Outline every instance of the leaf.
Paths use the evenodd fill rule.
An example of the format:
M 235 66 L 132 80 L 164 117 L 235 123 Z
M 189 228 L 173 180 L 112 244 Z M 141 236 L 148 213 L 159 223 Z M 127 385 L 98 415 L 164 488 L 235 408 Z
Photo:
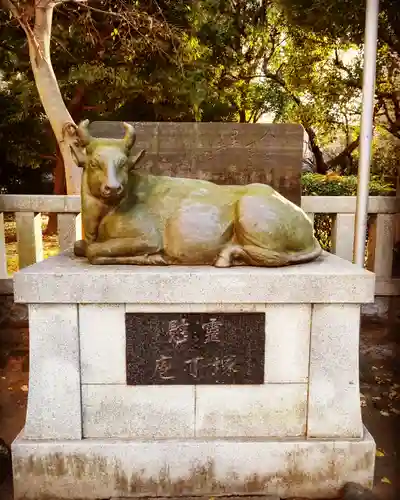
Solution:
M 24 384 L 25 385 L 22 385 L 20 389 L 24 392 L 27 392 L 28 390 L 28 386 Z
M 388 417 L 389 415 L 389 413 L 387 411 L 381 410 L 380 413 L 382 416 Z
M 400 415 L 400 410 L 399 410 L 395 408 L 391 408 L 391 410 L 394 414 L 399 415 Z
M 383 477 L 381 480 L 382 483 L 387 484 L 392 484 L 390 480 L 386 477 Z
M 376 451 L 376 457 L 381 457 L 385 456 L 385 454 L 382 450 L 378 449 Z

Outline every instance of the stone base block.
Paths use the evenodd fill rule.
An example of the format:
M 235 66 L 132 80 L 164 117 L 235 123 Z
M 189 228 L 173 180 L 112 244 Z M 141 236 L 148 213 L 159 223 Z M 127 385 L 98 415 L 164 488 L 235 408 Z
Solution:
M 362 440 L 269 440 L 256 438 L 207 440 L 196 439 L 180 440 L 174 439 L 151 441 L 139 441 L 104 439 L 92 439 L 56 441 L 34 441 L 24 439 L 22 433 L 12 444 L 15 500 L 69 499 L 103 499 L 113 497 L 217 495 L 248 495 L 252 494 L 275 495 L 279 497 L 335 498 L 344 484 L 350 481 L 359 483 L 368 488 L 372 487 L 375 456 L 375 442 L 365 428 Z

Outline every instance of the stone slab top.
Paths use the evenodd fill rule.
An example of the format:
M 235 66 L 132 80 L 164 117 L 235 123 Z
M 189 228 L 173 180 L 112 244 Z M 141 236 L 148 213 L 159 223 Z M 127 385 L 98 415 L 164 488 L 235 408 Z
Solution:
M 14 275 L 14 291 L 15 301 L 21 303 L 64 303 L 133 304 L 226 304 L 303 303 L 369 303 L 374 301 L 375 274 L 365 270 L 341 258 L 325 252 L 316 260 L 310 263 L 278 268 L 243 267 L 219 268 L 208 266 L 141 266 L 113 265 L 95 266 L 88 263 L 86 259 L 75 257 L 70 250 L 23 269 Z

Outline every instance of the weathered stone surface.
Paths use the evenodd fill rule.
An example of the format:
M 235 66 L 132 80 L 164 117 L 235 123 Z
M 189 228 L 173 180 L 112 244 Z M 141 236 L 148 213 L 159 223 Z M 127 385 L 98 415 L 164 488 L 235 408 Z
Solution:
M 19 268 L 21 269 L 43 259 L 43 246 L 41 224 L 41 214 L 32 212 L 18 212 L 16 214 L 17 244 L 19 264 Z
M 196 436 L 208 438 L 235 437 L 298 437 L 306 435 L 307 384 L 264 384 L 266 385 L 244 387 L 236 386 L 196 386 Z
M 63 251 L 67 249 L 72 248 L 75 242 L 76 241 L 82 238 L 82 222 L 80 214 L 68 213 L 59 213 L 57 217 L 58 221 L 58 230 L 59 242 L 60 250 Z
M 354 481 L 366 487 L 372 486 L 375 445 L 371 436 L 366 432 L 362 440 L 356 443 L 358 453 L 354 453 L 354 442 L 344 440 L 278 441 L 257 439 L 243 440 L 202 440 L 118 441 L 107 439 L 99 440 L 31 442 L 20 437 L 13 444 L 13 457 L 15 500 L 41 500 L 45 497 L 53 499 L 92 499 L 116 497 L 147 496 L 177 496 L 229 494 L 255 494 L 275 495 L 279 497 L 336 498 L 345 482 Z
M 300 126 L 291 124 L 278 124 L 200 123 L 184 123 L 162 122 L 156 123 L 132 122 L 136 130 L 137 138 L 136 145 L 137 149 L 145 149 L 147 153 L 138 169 L 154 174 L 206 179 L 221 184 L 234 184 L 267 183 L 271 185 L 287 198 L 299 205 L 301 200 L 300 179 L 304 129 Z M 91 136 L 117 138 L 122 137 L 124 132 L 122 122 L 92 122 L 89 127 Z
M 266 335 L 265 358 L 265 383 L 296 383 L 307 382 L 308 378 L 311 323 L 311 304 L 267 304 L 266 309 Z
M 359 372 L 358 368 L 359 344 L 360 306 L 355 304 L 317 304 L 313 306 L 311 336 L 308 423 L 307 433 L 310 438 L 337 437 L 361 438 L 363 430 L 359 397 Z
M 30 323 L 30 370 L 27 414 L 24 435 L 30 439 L 80 439 L 82 435 L 81 401 L 79 351 L 78 322 L 77 306 L 68 304 L 46 304 L 38 305 L 32 303 L 29 307 Z
M 126 384 L 125 344 L 125 305 L 95 304 L 79 304 L 80 361 L 81 365 L 81 379 L 83 384 Z
M 267 304 L 259 303 L 250 304 L 236 303 L 208 303 L 205 302 L 201 303 L 168 304 L 125 304 L 125 309 L 127 313 L 138 313 L 177 312 L 200 313 L 202 312 L 207 313 L 225 312 L 229 313 L 240 312 L 265 312 L 266 310 Z
M 128 301 L 132 304 L 186 304 L 203 303 L 205 298 L 209 304 L 222 303 L 357 303 L 372 302 L 374 298 L 374 274 L 369 272 L 333 255 L 325 253 L 317 260 L 306 264 L 277 268 L 238 267 L 222 269 L 205 266 L 160 266 L 93 266 L 84 259 L 73 257 L 69 251 L 57 256 L 49 258 L 17 273 L 14 277 L 14 290 L 16 302 L 40 303 L 124 303 Z
M 99 438 L 103 437 L 122 438 L 145 438 L 150 440 L 160 438 L 178 438 L 194 437 L 195 413 L 195 386 L 142 386 L 128 387 L 120 385 L 82 385 L 83 424 L 83 437 L 88 438 Z
M 334 223 L 332 229 L 332 250 L 334 254 L 351 262 L 353 258 L 354 231 L 355 227 L 355 214 L 342 214 L 338 213 L 334 219 Z

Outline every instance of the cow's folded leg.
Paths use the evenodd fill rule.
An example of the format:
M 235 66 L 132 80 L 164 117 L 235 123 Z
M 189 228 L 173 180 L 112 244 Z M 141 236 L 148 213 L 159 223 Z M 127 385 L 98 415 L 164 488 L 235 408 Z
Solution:
M 85 257 L 86 255 L 88 245 L 86 241 L 84 240 L 79 240 L 74 243 L 74 254 L 79 257 Z
M 104 242 L 96 242 L 89 245 L 86 254 L 88 259 L 91 264 L 125 264 L 148 265 L 166 265 L 167 263 L 164 258 L 160 253 L 159 247 L 135 238 L 121 238 L 117 239 L 111 239 Z
M 116 238 L 101 242 L 96 242 L 89 245 L 86 253 L 89 260 L 91 260 L 96 257 L 122 257 L 160 253 L 160 248 L 156 245 L 152 245 L 145 241 L 134 238 Z
M 165 259 L 161 254 L 155 254 L 151 255 L 128 256 L 122 257 L 95 257 L 90 260 L 91 264 L 98 265 L 117 265 L 115 264 L 124 265 L 168 265 L 168 263 Z

